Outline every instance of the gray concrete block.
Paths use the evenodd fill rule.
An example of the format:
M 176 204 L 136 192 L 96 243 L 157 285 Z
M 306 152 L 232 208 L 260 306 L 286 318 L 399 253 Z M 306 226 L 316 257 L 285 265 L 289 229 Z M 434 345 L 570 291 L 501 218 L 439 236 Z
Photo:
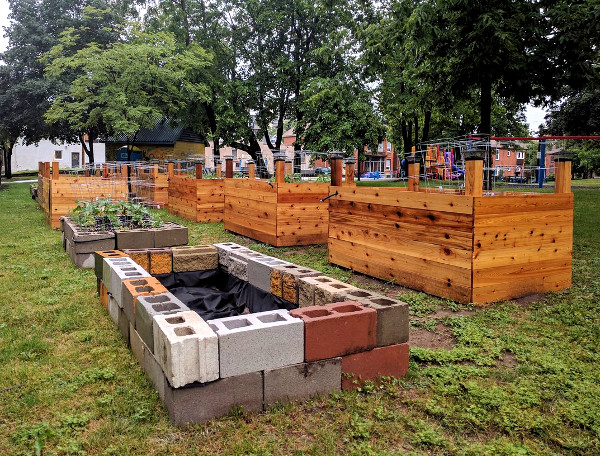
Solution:
M 155 356 L 161 366 L 170 385 L 177 388 L 196 382 L 205 383 L 219 379 L 219 352 L 217 336 L 211 328 L 196 312 L 186 311 L 171 315 L 155 315 L 154 320 L 153 331 Z
M 244 281 L 248 281 L 248 263 L 240 259 L 231 256 L 228 271 L 229 274 L 239 279 Z
M 155 231 L 147 229 L 138 229 L 134 230 L 118 231 L 115 233 L 116 237 L 116 248 L 120 250 L 127 249 L 141 249 L 154 247 L 154 237 Z
M 134 327 L 130 322 L 129 331 L 130 343 L 131 350 L 139 364 L 143 367 L 144 365 L 144 355 L 145 345 L 143 341 L 137 332 Z
M 102 280 L 103 278 L 104 261 L 102 260 L 105 258 L 118 258 L 123 257 L 122 252 L 114 250 L 108 250 L 106 251 L 98 251 L 94 253 L 95 265 L 94 270 L 95 268 L 95 274 L 97 278 Z
M 317 284 L 315 288 L 315 292 L 314 299 L 315 305 L 320 306 L 330 303 L 339 302 L 350 300 L 345 293 L 351 290 L 356 290 L 357 288 L 343 282 L 331 278 L 329 281 L 324 281 L 320 278 L 317 278 Z
M 123 309 L 119 307 L 118 314 L 118 325 L 119 331 L 122 337 L 125 341 L 128 347 L 130 343 L 130 339 L 129 328 L 130 323 Z
M 184 245 L 188 245 L 188 228 L 174 223 L 168 223 L 162 227 L 154 229 L 154 247 L 158 248 Z
M 246 248 L 236 243 L 230 242 L 220 243 L 212 244 L 217 248 L 218 254 L 218 259 L 219 265 L 225 269 L 229 268 L 230 259 L 230 252 L 238 250 Z
M 144 365 L 143 363 L 144 371 L 156 389 L 160 398 L 164 402 L 165 400 L 165 389 L 167 388 L 168 384 L 161 367 L 153 354 L 143 341 L 144 347 Z
M 110 295 L 108 297 L 108 301 L 107 306 L 108 312 L 114 323 L 114 324 L 118 326 L 119 322 L 119 311 L 120 309 L 116 300 Z
M 288 265 L 284 265 L 276 267 L 282 271 L 282 298 L 295 304 L 298 304 L 299 298 L 299 290 L 298 279 L 305 277 L 315 277 L 322 276 L 321 272 L 308 268 L 292 264 Z
M 123 297 L 123 281 L 133 279 L 139 279 L 151 277 L 149 273 L 130 259 L 131 263 L 127 264 L 113 264 L 111 267 L 110 288 L 107 287 L 108 291 L 112 294 L 121 308 L 123 307 L 124 298 Z
M 112 267 L 119 266 L 131 265 L 135 265 L 136 263 L 128 257 L 118 256 L 120 257 L 106 257 L 102 258 L 103 267 L 102 268 L 102 279 L 106 288 L 110 291 L 111 283 Z
M 302 363 L 271 370 L 264 370 L 264 401 L 265 407 L 278 403 L 283 403 L 295 400 L 305 400 L 318 395 L 324 396 L 341 389 L 342 361 L 340 357 L 312 362 Z
M 75 249 L 74 244 L 72 240 L 66 239 L 65 242 L 67 252 L 72 262 L 79 268 L 90 269 L 95 267 L 95 261 L 93 253 L 77 253 Z
M 182 272 L 214 269 L 218 268 L 218 252 L 215 246 L 209 245 L 202 245 L 200 246 L 181 246 L 172 248 L 173 268 L 173 272 Z
M 176 389 L 167 384 L 165 386 L 164 401 L 170 417 L 173 423 L 179 426 L 187 424 L 200 423 L 229 414 L 235 408 L 241 407 L 244 411 L 251 412 L 263 411 L 263 377 L 262 372 L 252 372 L 243 375 L 221 379 L 212 383 L 190 385 L 186 387 Z
M 404 302 L 383 296 L 377 295 L 373 295 L 370 297 L 364 297 L 356 300 L 360 303 L 377 310 L 377 346 L 386 346 L 408 342 L 409 338 L 409 305 Z
M 278 266 L 282 266 L 290 263 L 273 257 L 265 256 L 262 258 L 248 258 L 248 282 L 259 289 L 270 292 L 271 280 L 271 274 L 274 267 Z
M 315 277 L 303 277 L 298 279 L 298 301 L 299 307 L 307 307 L 316 305 L 315 302 L 315 289 L 320 285 L 328 283 L 333 283 L 334 279 L 322 275 Z
M 191 310 L 171 293 L 163 293 L 158 295 L 146 296 L 139 296 L 137 300 L 136 309 L 135 327 L 140 336 L 151 352 L 154 353 L 154 338 L 153 334 L 154 316 L 159 315 L 171 315 L 176 313 Z
M 207 321 L 219 338 L 220 374 L 221 378 L 229 377 L 251 372 L 280 367 L 299 363 L 304 360 L 304 325 L 302 320 L 290 316 L 289 312 L 285 310 L 270 311 L 212 320 Z

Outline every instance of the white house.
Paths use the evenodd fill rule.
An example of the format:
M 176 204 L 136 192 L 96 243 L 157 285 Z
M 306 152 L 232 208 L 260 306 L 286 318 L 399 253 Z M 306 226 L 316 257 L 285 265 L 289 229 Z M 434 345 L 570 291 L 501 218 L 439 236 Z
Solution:
M 77 168 L 88 162 L 87 158 L 80 143 L 55 143 L 49 140 L 42 140 L 37 144 L 25 145 L 20 139 L 14 147 L 11 162 L 13 172 L 27 170 L 38 170 L 38 162 L 42 161 L 46 162 L 57 161 L 60 168 Z M 94 155 L 95 163 L 101 163 L 105 162 L 105 143 L 94 142 Z

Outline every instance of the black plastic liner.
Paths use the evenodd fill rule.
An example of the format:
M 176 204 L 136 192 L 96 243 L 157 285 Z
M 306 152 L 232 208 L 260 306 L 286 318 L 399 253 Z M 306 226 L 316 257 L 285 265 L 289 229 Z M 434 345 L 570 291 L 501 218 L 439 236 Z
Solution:
M 199 314 L 205 320 L 241 315 L 246 312 L 254 313 L 271 310 L 284 309 L 290 310 L 299 307 L 295 304 L 286 301 L 256 287 L 245 281 L 239 279 L 224 272 L 220 269 L 212 270 L 162 274 L 155 276 L 168 290 L 192 310 Z

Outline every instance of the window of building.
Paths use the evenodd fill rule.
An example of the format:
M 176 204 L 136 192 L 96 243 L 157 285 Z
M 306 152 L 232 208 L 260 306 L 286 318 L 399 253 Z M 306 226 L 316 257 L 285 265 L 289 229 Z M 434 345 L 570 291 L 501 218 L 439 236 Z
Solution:
M 388 171 L 391 167 L 391 159 L 386 159 L 386 168 Z
M 62 160 L 62 150 L 55 150 L 54 156 L 54 160 Z
M 378 144 L 378 151 L 379 153 L 383 152 L 383 143 L 384 142 Z
M 510 157 L 511 156 L 511 152 L 509 149 L 507 152 L 507 157 Z
M 496 158 L 494 159 L 499 160 L 500 160 L 500 149 L 496 149 Z
M 387 142 L 387 152 L 391 152 L 391 148 L 392 146 L 390 142 Z
M 517 152 L 517 159 L 524 159 L 525 157 L 525 153 L 523 152 Z

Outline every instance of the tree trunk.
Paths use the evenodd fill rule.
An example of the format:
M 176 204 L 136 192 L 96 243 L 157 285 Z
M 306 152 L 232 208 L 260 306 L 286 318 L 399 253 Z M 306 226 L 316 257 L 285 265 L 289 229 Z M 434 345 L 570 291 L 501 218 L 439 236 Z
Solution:
M 13 151 L 14 143 L 10 141 L 8 146 L 4 146 L 4 159 L 5 175 L 6 179 L 11 179 L 12 177 L 12 166 L 11 159 Z
M 93 143 L 94 139 L 92 134 L 88 132 L 88 138 L 89 144 L 86 144 L 83 134 L 79 134 L 79 139 L 83 147 L 85 153 L 88 158 L 88 164 L 93 164 L 95 160 L 94 159 Z
M 428 137 L 429 133 L 431 118 L 431 111 L 429 110 L 425 112 L 424 123 L 422 133 L 422 137 L 421 142 L 424 143 L 428 141 Z
M 415 116 L 414 119 L 414 144 L 418 149 L 419 141 L 419 129 L 418 116 Z

